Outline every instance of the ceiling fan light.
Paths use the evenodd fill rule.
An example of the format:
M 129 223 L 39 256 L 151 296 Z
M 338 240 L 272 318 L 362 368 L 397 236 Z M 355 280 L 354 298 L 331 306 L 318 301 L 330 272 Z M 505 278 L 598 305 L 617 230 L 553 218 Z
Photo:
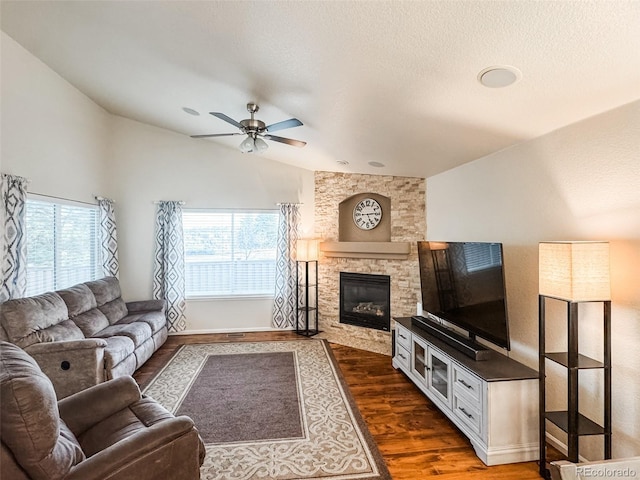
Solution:
M 261 138 L 256 136 L 255 141 L 255 148 L 258 152 L 262 152 L 268 149 L 268 144 Z
M 254 140 L 251 136 L 247 136 L 241 143 L 239 146 L 241 152 L 245 153 L 249 153 L 253 152 L 256 148 L 256 146 Z

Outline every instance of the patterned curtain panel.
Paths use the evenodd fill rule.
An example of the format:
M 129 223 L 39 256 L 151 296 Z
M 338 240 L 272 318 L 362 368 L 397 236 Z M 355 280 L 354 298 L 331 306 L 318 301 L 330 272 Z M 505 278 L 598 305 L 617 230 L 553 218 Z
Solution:
M 97 197 L 99 209 L 100 221 L 100 231 L 101 261 L 104 276 L 119 276 L 119 267 L 117 237 L 114 204 L 113 200 Z
M 26 264 L 26 234 L 25 227 L 27 179 L 15 175 L 2 174 L 0 187 L 2 199 L 1 221 L 3 225 L 2 246 L 2 273 L 3 281 L 0 293 L 0 303 L 12 298 L 19 298 L 25 296 L 27 279 Z
M 167 312 L 168 327 L 170 332 L 178 332 L 186 329 L 185 313 L 185 273 L 184 246 L 181 202 L 173 201 L 163 201 L 158 204 L 156 223 L 156 240 L 154 270 L 153 293 L 154 298 L 166 300 L 168 305 Z
M 297 204 L 281 204 L 280 208 L 277 246 L 275 294 L 272 324 L 274 328 L 287 329 L 295 328 L 296 318 L 296 272 L 295 251 L 298 238 L 299 218 L 299 208 Z

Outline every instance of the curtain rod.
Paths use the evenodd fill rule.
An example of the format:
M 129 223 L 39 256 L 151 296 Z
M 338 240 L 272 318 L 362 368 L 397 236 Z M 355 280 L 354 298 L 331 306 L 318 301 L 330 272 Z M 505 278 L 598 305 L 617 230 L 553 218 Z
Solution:
M 95 196 L 95 199 L 98 201 L 104 200 L 108 201 L 112 203 L 116 203 L 115 201 L 109 198 L 104 197 L 100 196 Z
M 162 203 L 167 201 L 153 201 L 153 203 L 157 205 L 161 203 Z M 177 203 L 181 205 L 185 205 L 187 203 L 184 201 L 178 201 Z
M 61 200 L 69 202 L 80 203 L 95 206 L 96 204 L 94 203 L 83 201 L 65 198 L 51 195 L 43 194 L 35 192 L 26 192 L 31 195 L 35 195 L 41 197 L 51 198 L 59 200 Z
M 301 206 L 305 204 L 303 203 L 293 203 L 279 202 L 281 203 L 276 203 L 277 206 L 288 205 L 292 205 Z

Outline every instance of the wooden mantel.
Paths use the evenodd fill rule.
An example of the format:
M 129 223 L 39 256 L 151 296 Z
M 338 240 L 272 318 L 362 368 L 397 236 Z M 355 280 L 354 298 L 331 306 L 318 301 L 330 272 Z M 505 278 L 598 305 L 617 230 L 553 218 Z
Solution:
M 395 259 L 399 259 L 404 260 L 408 258 L 411 249 L 410 242 L 320 242 L 320 249 L 326 257 L 355 258 Z

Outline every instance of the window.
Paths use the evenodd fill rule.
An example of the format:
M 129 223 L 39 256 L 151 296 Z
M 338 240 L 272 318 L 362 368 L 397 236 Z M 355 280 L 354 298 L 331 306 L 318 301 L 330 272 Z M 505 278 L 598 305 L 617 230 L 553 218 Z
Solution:
M 465 243 L 463 247 L 466 264 L 468 272 L 474 272 L 501 266 L 502 262 L 501 249 L 501 245 L 497 243 Z
M 27 289 L 26 296 L 36 295 L 45 292 L 66 288 L 75 284 L 99 278 L 102 274 L 99 256 L 99 242 L 98 238 L 99 216 L 97 207 L 93 206 L 54 202 L 43 200 L 27 199 L 26 206 L 27 281 Z
M 275 271 L 278 219 L 278 211 L 259 211 L 183 210 L 183 222 L 185 246 L 186 297 L 211 296 L 273 295 L 275 284 Z

